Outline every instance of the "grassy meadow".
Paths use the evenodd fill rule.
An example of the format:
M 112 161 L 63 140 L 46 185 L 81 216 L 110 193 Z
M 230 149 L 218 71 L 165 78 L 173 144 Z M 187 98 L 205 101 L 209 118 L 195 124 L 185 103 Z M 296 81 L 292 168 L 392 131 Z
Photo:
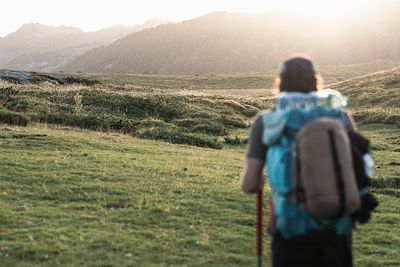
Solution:
M 248 128 L 254 115 L 259 111 L 273 106 L 273 76 L 213 76 L 207 77 L 185 76 L 77 74 L 70 80 L 71 74 L 45 74 L 63 82 L 42 81 L 25 85 L 0 80 L 0 266 L 251 266 L 255 264 L 255 196 L 243 194 L 238 185 L 238 179 L 244 160 Z M 386 72 L 343 81 L 329 86 L 350 96 L 350 109 L 355 115 L 360 131 L 371 139 L 376 165 L 372 190 L 381 202 L 369 224 L 357 226 L 354 236 L 354 252 L 355 266 L 400 266 L 398 251 L 400 240 L 398 201 L 400 194 L 400 127 L 399 112 L 400 70 L 394 69 Z M 265 235 L 264 259 L 269 264 L 268 245 L 269 237 Z M 327 76 L 343 80 L 338 69 Z

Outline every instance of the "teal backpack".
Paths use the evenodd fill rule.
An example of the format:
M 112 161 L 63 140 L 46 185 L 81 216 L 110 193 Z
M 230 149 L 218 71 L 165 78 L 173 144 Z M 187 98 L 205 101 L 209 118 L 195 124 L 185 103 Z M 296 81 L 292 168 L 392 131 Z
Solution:
M 295 139 L 297 134 L 302 130 L 304 126 L 317 119 L 322 118 L 330 118 L 344 124 L 346 120 L 343 108 L 343 100 L 338 93 L 330 91 L 326 91 L 323 93 L 312 93 L 308 94 L 298 93 L 287 93 L 281 94 L 277 100 L 276 107 L 273 111 L 262 115 L 263 123 L 264 127 L 263 131 L 262 142 L 268 147 L 265 164 L 269 183 L 272 191 L 272 202 L 274 211 L 275 231 L 280 233 L 283 237 L 287 239 L 317 230 L 333 230 L 339 235 L 346 234 L 351 231 L 353 224 L 351 219 L 348 215 L 344 215 L 333 220 L 321 220 L 311 215 L 308 210 L 307 206 L 293 200 L 292 196 L 295 189 L 293 179 L 295 172 L 294 168 L 295 154 Z

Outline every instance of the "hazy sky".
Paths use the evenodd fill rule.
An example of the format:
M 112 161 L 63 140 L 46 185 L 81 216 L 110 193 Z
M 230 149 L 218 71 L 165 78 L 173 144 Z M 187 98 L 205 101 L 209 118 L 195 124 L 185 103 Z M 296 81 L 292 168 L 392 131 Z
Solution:
M 0 27 L 0 36 L 4 36 L 16 30 L 24 23 L 37 22 L 42 24 L 55 26 L 62 25 L 78 27 L 86 31 L 92 31 L 115 25 L 126 25 L 128 26 L 140 24 L 149 19 L 156 18 L 167 21 L 175 22 L 203 15 L 215 11 L 250 12 L 262 12 L 277 8 L 297 8 L 305 10 L 309 10 L 313 7 L 317 12 L 322 6 L 331 5 L 329 14 L 340 13 L 342 8 L 352 6 L 356 6 L 371 0 L 139 0 L 19 0 L 6 0 L 1 2 L 0 11 L 1 20 Z

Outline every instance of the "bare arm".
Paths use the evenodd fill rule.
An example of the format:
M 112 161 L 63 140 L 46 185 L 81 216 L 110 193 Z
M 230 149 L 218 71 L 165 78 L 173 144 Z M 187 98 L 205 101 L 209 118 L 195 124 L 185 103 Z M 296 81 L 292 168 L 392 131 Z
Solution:
M 240 182 L 242 190 L 246 193 L 255 193 L 262 189 L 264 185 L 265 177 L 264 179 L 263 170 L 264 163 L 261 159 L 255 158 L 247 158 L 244 170 L 241 176 Z
M 252 128 L 250 132 L 249 144 L 247 156 L 245 163 L 244 169 L 240 178 L 240 184 L 243 191 L 247 193 L 256 193 L 263 187 L 265 179 L 264 180 L 263 170 L 267 148 L 262 142 L 263 124 L 261 114 L 259 114 L 253 124 Z

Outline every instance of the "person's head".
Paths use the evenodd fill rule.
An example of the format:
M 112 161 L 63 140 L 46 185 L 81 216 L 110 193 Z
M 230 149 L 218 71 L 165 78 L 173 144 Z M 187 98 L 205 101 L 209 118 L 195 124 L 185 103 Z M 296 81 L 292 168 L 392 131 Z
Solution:
M 280 69 L 279 78 L 277 81 L 279 92 L 295 92 L 308 93 L 314 91 L 318 91 L 321 83 L 321 79 L 316 73 L 313 65 L 311 61 L 304 57 L 293 57 L 282 64 Z

